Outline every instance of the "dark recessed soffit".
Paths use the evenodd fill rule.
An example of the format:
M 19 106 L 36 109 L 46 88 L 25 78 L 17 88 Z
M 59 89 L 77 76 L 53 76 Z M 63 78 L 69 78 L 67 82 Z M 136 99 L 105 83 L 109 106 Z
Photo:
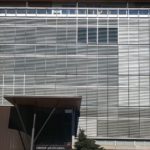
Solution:
M 79 96 L 4 96 L 4 98 L 12 104 L 15 105 L 17 104 L 19 106 L 27 106 L 43 108 L 54 108 L 52 107 L 59 108 L 74 108 L 79 110 L 80 109 L 81 101 L 82 98 Z

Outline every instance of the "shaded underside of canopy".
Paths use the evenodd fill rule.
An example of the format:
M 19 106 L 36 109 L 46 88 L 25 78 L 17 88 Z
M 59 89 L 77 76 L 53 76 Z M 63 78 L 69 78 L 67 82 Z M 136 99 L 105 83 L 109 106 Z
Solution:
M 81 101 L 81 97 L 79 96 L 19 96 L 9 95 L 5 95 L 4 98 L 9 102 L 14 105 L 24 106 L 28 106 L 40 108 L 54 108 L 52 107 L 59 108 L 74 108 L 79 110 L 80 109 Z

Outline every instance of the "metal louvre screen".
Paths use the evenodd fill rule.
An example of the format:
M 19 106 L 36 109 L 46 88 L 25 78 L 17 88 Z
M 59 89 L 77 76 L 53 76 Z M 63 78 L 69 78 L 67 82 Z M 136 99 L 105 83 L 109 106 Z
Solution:
M 150 92 L 149 65 L 150 61 L 149 54 L 149 38 L 150 34 L 149 29 L 149 17 L 126 15 L 116 15 L 108 14 L 102 17 L 96 16 L 92 17 L 84 16 L 84 10 L 82 15 L 71 16 L 65 16 L 57 14 L 53 16 L 43 17 L 37 15 L 33 16 L 29 16 L 34 13 L 34 9 L 23 16 L 6 16 L 0 17 L 0 101 L 1 105 L 9 105 L 2 96 L 7 95 L 77 95 L 82 97 L 81 115 L 79 121 L 79 127 L 84 129 L 89 137 L 105 137 L 128 138 L 150 138 Z M 99 13 L 105 13 L 103 10 Z

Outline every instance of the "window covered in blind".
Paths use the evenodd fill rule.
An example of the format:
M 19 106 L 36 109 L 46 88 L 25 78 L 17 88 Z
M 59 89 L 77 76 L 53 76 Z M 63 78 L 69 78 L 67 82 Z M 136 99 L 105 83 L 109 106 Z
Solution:
M 88 43 L 96 43 L 97 39 L 97 29 L 95 28 L 88 28 Z
M 85 28 L 78 28 L 78 43 L 86 43 L 87 41 L 87 29 Z
M 107 28 L 99 28 L 98 31 L 98 43 L 102 44 L 100 43 L 104 44 L 107 44 L 107 34 L 108 36 L 107 32 Z

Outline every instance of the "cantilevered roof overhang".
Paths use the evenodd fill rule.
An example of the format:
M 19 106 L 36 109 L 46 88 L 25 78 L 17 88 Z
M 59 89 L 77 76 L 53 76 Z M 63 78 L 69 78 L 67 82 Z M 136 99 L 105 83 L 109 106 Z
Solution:
M 4 98 L 12 104 L 14 105 L 25 106 L 29 106 L 39 108 L 54 108 L 52 107 L 59 108 L 74 108 L 80 110 L 81 101 L 81 97 L 79 96 L 21 96 L 5 95 Z

